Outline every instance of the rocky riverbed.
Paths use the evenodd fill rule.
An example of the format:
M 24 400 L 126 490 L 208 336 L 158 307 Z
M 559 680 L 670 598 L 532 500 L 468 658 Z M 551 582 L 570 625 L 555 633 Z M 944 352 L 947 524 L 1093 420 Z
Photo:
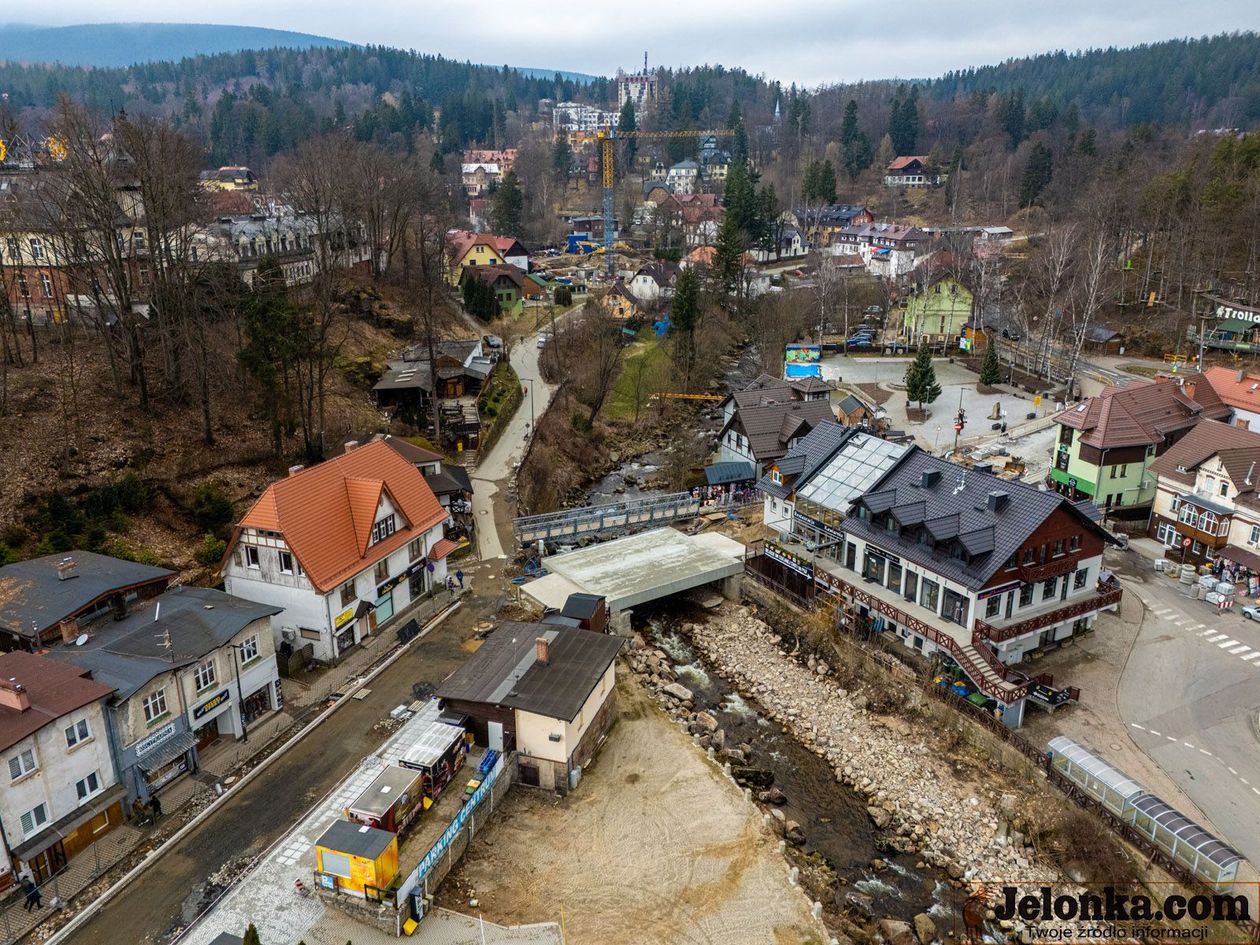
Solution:
M 900 719 L 870 711 L 866 693 L 846 690 L 837 683 L 830 667 L 810 657 L 805 663 L 784 651 L 785 639 L 744 607 L 726 603 L 718 611 L 678 626 L 710 671 L 722 677 L 828 766 L 838 781 L 855 792 L 879 838 L 877 844 L 889 862 L 877 858 L 869 864 L 877 871 L 907 859 L 923 874 L 936 870 L 955 884 L 954 904 L 961 902 L 974 882 L 1054 882 L 1060 871 L 1039 860 L 1010 822 L 1016 818 L 1017 796 L 997 779 L 968 780 L 958 777 L 925 736 Z M 697 706 L 696 692 L 666 649 L 640 636 L 629 656 L 631 668 L 645 680 L 666 710 L 688 728 L 699 744 L 727 766 L 768 813 L 770 825 L 789 843 L 805 846 L 811 826 L 783 813 L 784 800 L 763 774 L 746 741 L 736 745 L 713 712 Z M 877 901 L 875 910 L 897 925 L 870 931 L 889 942 L 894 932 L 907 941 L 943 938 L 930 923 L 948 911 L 939 907 L 908 915 Z M 837 907 L 871 925 L 878 917 L 856 889 L 836 894 Z M 1017 920 L 990 927 L 993 937 L 1027 938 L 1028 932 Z

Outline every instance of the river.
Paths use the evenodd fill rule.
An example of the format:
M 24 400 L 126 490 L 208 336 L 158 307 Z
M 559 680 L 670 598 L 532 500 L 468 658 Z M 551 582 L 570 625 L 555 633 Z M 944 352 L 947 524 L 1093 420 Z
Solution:
M 840 904 L 850 888 L 870 898 L 870 914 L 876 919 L 888 916 L 909 921 L 917 914 L 927 912 L 942 928 L 961 927 L 959 896 L 942 873 L 931 869 L 917 869 L 915 855 L 881 851 L 864 802 L 836 779 L 828 763 L 804 747 L 777 723 L 763 716 L 755 704 L 744 699 L 730 683 L 709 669 L 676 627 L 686 617 L 675 600 L 671 605 L 643 610 L 641 631 L 651 644 L 667 653 L 680 682 L 694 693 L 694 709 L 708 711 L 716 717 L 730 747 L 745 742 L 753 748 L 750 765 L 773 772 L 775 785 L 788 797 L 783 809 L 787 818 L 801 823 L 806 839 L 803 850 L 821 855 L 848 888 L 839 890 L 836 900 Z M 877 872 L 870 863 L 879 858 L 888 868 Z

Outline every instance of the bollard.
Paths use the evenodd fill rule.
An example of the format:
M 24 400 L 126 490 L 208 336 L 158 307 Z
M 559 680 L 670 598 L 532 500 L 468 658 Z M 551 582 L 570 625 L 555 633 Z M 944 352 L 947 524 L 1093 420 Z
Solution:
M 799 870 L 796 866 L 789 869 L 789 881 L 790 885 L 795 886 L 798 884 L 799 878 Z
M 714 759 L 715 755 L 714 749 L 710 745 L 706 750 L 707 757 L 710 759 Z
M 818 901 L 814 901 L 812 905 L 811 912 L 815 919 L 822 919 L 823 908 L 822 903 Z
M 745 801 L 752 801 L 752 793 L 751 788 L 745 787 L 743 792 Z
M 786 854 L 787 844 L 786 840 L 780 839 L 778 843 L 778 850 L 780 854 Z

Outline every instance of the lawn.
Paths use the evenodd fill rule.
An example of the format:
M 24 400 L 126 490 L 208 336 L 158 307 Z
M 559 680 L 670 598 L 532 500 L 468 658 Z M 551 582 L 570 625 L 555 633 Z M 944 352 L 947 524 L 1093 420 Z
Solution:
M 621 372 L 604 408 L 606 418 L 630 421 L 634 419 L 636 385 L 639 391 L 640 417 L 648 410 L 648 397 L 659 390 L 668 390 L 673 371 L 669 356 L 664 348 L 662 339 L 656 337 L 651 328 L 645 326 L 638 334 L 635 341 L 626 349 Z

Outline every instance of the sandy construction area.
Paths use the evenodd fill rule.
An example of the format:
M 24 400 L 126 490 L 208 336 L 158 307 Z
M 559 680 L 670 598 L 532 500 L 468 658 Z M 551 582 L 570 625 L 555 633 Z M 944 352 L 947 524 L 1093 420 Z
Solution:
M 756 809 L 632 680 L 623 675 L 618 683 L 619 718 L 606 744 L 576 791 L 561 800 L 529 788 L 516 788 L 439 893 L 441 903 L 467 910 L 467 899 L 474 894 L 486 919 L 506 924 L 561 920 L 570 945 L 718 945 L 809 943 L 822 940 L 805 895 L 787 881 L 787 864 Z

